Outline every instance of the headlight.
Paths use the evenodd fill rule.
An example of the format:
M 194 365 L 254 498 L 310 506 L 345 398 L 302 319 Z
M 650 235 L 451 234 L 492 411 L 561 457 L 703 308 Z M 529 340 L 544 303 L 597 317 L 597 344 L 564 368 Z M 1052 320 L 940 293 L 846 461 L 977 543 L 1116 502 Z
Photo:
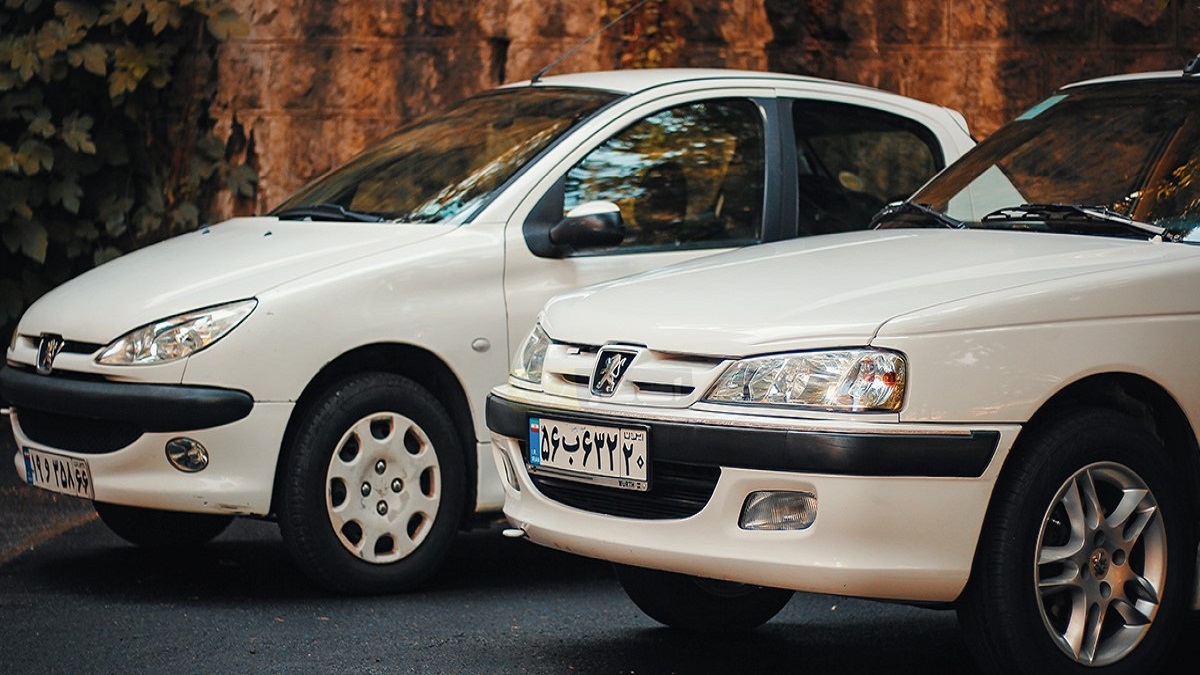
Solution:
M 539 323 L 534 328 L 515 353 L 511 365 L 510 374 L 513 378 L 540 385 L 542 377 L 544 357 L 551 341 Z
M 734 403 L 809 407 L 835 411 L 898 411 L 903 403 L 906 367 L 904 357 L 898 353 L 868 349 L 786 354 L 740 360 L 729 367 L 704 398 L 708 401 Z
M 167 362 L 190 356 L 215 342 L 228 333 L 250 314 L 258 302 L 254 298 L 203 309 L 163 319 L 131 331 L 108 345 L 96 360 L 101 365 L 147 365 Z

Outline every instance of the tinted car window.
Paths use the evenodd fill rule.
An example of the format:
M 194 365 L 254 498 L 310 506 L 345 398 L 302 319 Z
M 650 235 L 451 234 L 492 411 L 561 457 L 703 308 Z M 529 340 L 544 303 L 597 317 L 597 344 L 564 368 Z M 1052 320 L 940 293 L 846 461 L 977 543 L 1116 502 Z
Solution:
M 761 237 L 765 163 L 763 117 L 756 103 L 745 99 L 721 99 L 683 105 L 658 112 L 622 130 L 589 154 L 566 174 L 564 214 L 577 206 L 596 200 L 617 203 L 627 230 L 621 250 L 660 250 L 742 245 L 758 241 Z
M 937 141 L 926 128 L 911 120 L 897 115 L 849 104 L 817 101 L 795 101 L 792 106 L 797 152 L 800 224 L 802 233 L 813 234 L 865 228 L 874 214 L 887 203 L 905 198 L 927 181 L 944 164 Z

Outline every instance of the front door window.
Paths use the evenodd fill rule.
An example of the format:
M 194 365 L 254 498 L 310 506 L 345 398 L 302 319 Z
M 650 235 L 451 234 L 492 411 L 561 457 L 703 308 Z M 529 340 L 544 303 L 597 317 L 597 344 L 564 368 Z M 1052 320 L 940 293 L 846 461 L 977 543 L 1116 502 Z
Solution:
M 580 204 L 604 200 L 618 205 L 628 233 L 616 252 L 626 252 L 738 246 L 761 241 L 765 162 L 763 117 L 757 105 L 748 99 L 718 99 L 673 107 L 650 116 L 622 130 L 575 165 L 566 175 L 564 214 Z

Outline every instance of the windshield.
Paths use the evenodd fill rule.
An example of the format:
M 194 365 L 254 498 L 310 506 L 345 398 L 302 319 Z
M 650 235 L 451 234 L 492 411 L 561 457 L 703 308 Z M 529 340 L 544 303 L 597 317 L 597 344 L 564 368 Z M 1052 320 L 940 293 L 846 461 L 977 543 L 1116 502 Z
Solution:
M 617 97 L 613 94 L 600 91 L 542 87 L 500 90 L 465 99 L 446 110 L 410 124 L 340 167 L 309 184 L 270 213 L 284 219 L 314 218 L 344 221 L 463 222 L 528 161 L 574 125 Z
M 1110 83 L 1062 90 L 1006 125 L 912 196 L 909 201 L 939 212 L 933 215 L 916 208 L 892 208 L 876 217 L 880 227 L 947 227 L 956 222 L 967 228 L 1018 229 L 1144 238 L 1158 234 L 1169 240 L 1200 241 L 1200 83 L 1181 79 Z

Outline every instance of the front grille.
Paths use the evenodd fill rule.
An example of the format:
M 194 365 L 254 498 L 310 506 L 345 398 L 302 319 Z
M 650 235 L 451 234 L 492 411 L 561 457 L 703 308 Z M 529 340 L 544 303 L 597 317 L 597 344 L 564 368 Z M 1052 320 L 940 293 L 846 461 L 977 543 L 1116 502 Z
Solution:
M 71 340 L 65 340 L 61 351 L 67 353 L 82 354 L 86 355 L 94 353 L 100 350 L 104 345 L 94 343 Z
M 105 346 L 103 344 L 80 341 L 76 340 L 64 339 L 61 349 L 61 353 L 67 353 L 87 355 L 95 353 Z M 43 339 L 41 335 L 22 335 L 17 338 L 30 348 L 36 350 Z
M 627 364 L 614 390 L 603 395 L 607 402 L 617 405 L 635 405 L 662 408 L 684 408 L 695 402 L 699 395 L 708 390 L 728 365 L 729 361 L 720 357 L 697 356 L 657 351 L 634 345 L 621 348 L 628 353 L 635 354 L 632 361 Z M 597 360 L 601 348 L 597 346 L 586 347 L 562 343 L 554 343 L 547 349 L 543 364 L 543 388 L 545 394 L 578 400 L 591 399 L 601 396 L 590 391 L 590 385 L 598 367 Z
M 655 520 L 687 518 L 699 512 L 711 498 L 720 474 L 720 467 L 702 466 L 666 461 L 653 461 L 651 467 L 651 490 L 643 492 L 586 484 L 538 474 L 531 474 L 532 482 L 544 495 L 553 500 L 578 509 L 620 517 Z
M 48 447 L 86 454 L 102 454 L 116 451 L 129 445 L 138 439 L 144 432 L 140 427 L 130 422 L 91 419 L 52 413 L 27 408 L 19 410 L 15 419 L 22 432 L 34 442 Z
M 694 391 L 696 387 L 648 382 L 636 382 L 632 383 L 641 391 L 670 395 L 674 397 L 689 397 Z

